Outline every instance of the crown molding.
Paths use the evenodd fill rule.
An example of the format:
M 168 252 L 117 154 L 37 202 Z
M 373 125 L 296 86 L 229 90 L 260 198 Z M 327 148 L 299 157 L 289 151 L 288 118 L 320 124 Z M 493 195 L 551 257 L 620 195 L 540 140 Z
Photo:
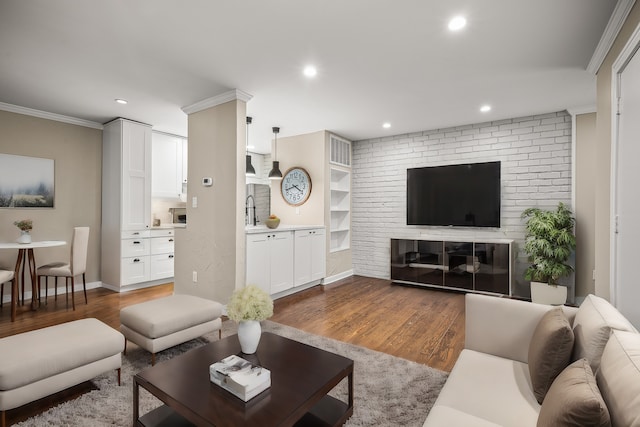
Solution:
M 248 102 L 253 96 L 239 89 L 234 89 L 222 94 L 200 101 L 188 106 L 182 107 L 182 111 L 188 114 L 194 113 L 213 107 L 217 106 L 230 101 L 237 100 Z
M 11 104 L 0 102 L 0 110 L 26 115 L 32 116 L 55 121 L 102 130 L 104 126 L 100 123 L 91 121 L 49 112 L 29 108 Z
M 587 71 L 595 75 L 604 61 L 632 8 L 635 3 L 635 0 L 618 0 L 603 34 L 587 67 Z
M 572 116 L 580 115 L 583 114 L 596 113 L 597 109 L 595 105 L 586 105 L 588 106 L 583 106 L 577 107 L 567 108 L 567 112 Z

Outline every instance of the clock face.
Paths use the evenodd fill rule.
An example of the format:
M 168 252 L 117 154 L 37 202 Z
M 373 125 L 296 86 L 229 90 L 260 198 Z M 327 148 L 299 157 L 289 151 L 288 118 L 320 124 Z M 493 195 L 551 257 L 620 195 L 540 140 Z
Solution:
M 309 174 L 303 168 L 295 167 L 288 170 L 285 174 L 281 182 L 281 192 L 284 199 L 289 205 L 297 206 L 305 203 L 309 196 L 311 191 L 311 180 Z

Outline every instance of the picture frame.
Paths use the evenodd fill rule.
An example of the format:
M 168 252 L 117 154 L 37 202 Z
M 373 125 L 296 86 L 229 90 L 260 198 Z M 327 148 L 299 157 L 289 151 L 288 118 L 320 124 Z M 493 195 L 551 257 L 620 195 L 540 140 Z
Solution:
M 53 159 L 24 156 L 0 153 L 0 208 L 53 208 L 55 199 L 55 165 Z

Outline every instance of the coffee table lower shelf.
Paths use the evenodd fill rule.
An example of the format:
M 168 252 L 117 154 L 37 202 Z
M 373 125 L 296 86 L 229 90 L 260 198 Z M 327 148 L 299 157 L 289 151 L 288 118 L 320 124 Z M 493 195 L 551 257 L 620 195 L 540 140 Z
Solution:
M 330 396 L 325 396 L 305 415 L 294 426 L 317 427 L 342 426 L 353 413 L 353 408 L 351 408 L 344 402 Z M 138 419 L 137 425 L 140 427 L 188 427 L 195 426 L 167 405 L 163 405 L 148 413 Z

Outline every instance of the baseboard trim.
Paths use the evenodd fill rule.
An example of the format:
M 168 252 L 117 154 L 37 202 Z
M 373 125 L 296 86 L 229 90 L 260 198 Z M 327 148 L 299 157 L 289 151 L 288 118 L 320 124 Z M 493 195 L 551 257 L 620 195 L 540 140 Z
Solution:
M 94 282 L 86 282 L 86 290 L 93 289 L 103 287 L 100 281 Z M 60 295 L 65 295 L 66 289 L 64 285 L 64 278 L 61 278 L 63 281 L 58 283 L 57 294 Z M 9 286 L 9 291 L 7 296 L 7 287 L 5 284 L 5 290 L 2 302 L 3 304 L 6 302 L 11 303 L 11 292 Z M 81 280 L 80 282 L 76 281 L 74 287 L 74 292 L 81 291 L 83 290 L 83 286 Z M 29 287 L 28 289 L 25 289 L 25 300 L 31 300 L 32 292 Z M 55 296 L 53 292 L 49 292 L 51 296 Z M 52 286 L 48 290 L 53 291 Z
M 353 269 L 350 269 L 332 276 L 331 276 L 324 278 L 322 284 L 325 285 L 335 282 L 354 275 Z

